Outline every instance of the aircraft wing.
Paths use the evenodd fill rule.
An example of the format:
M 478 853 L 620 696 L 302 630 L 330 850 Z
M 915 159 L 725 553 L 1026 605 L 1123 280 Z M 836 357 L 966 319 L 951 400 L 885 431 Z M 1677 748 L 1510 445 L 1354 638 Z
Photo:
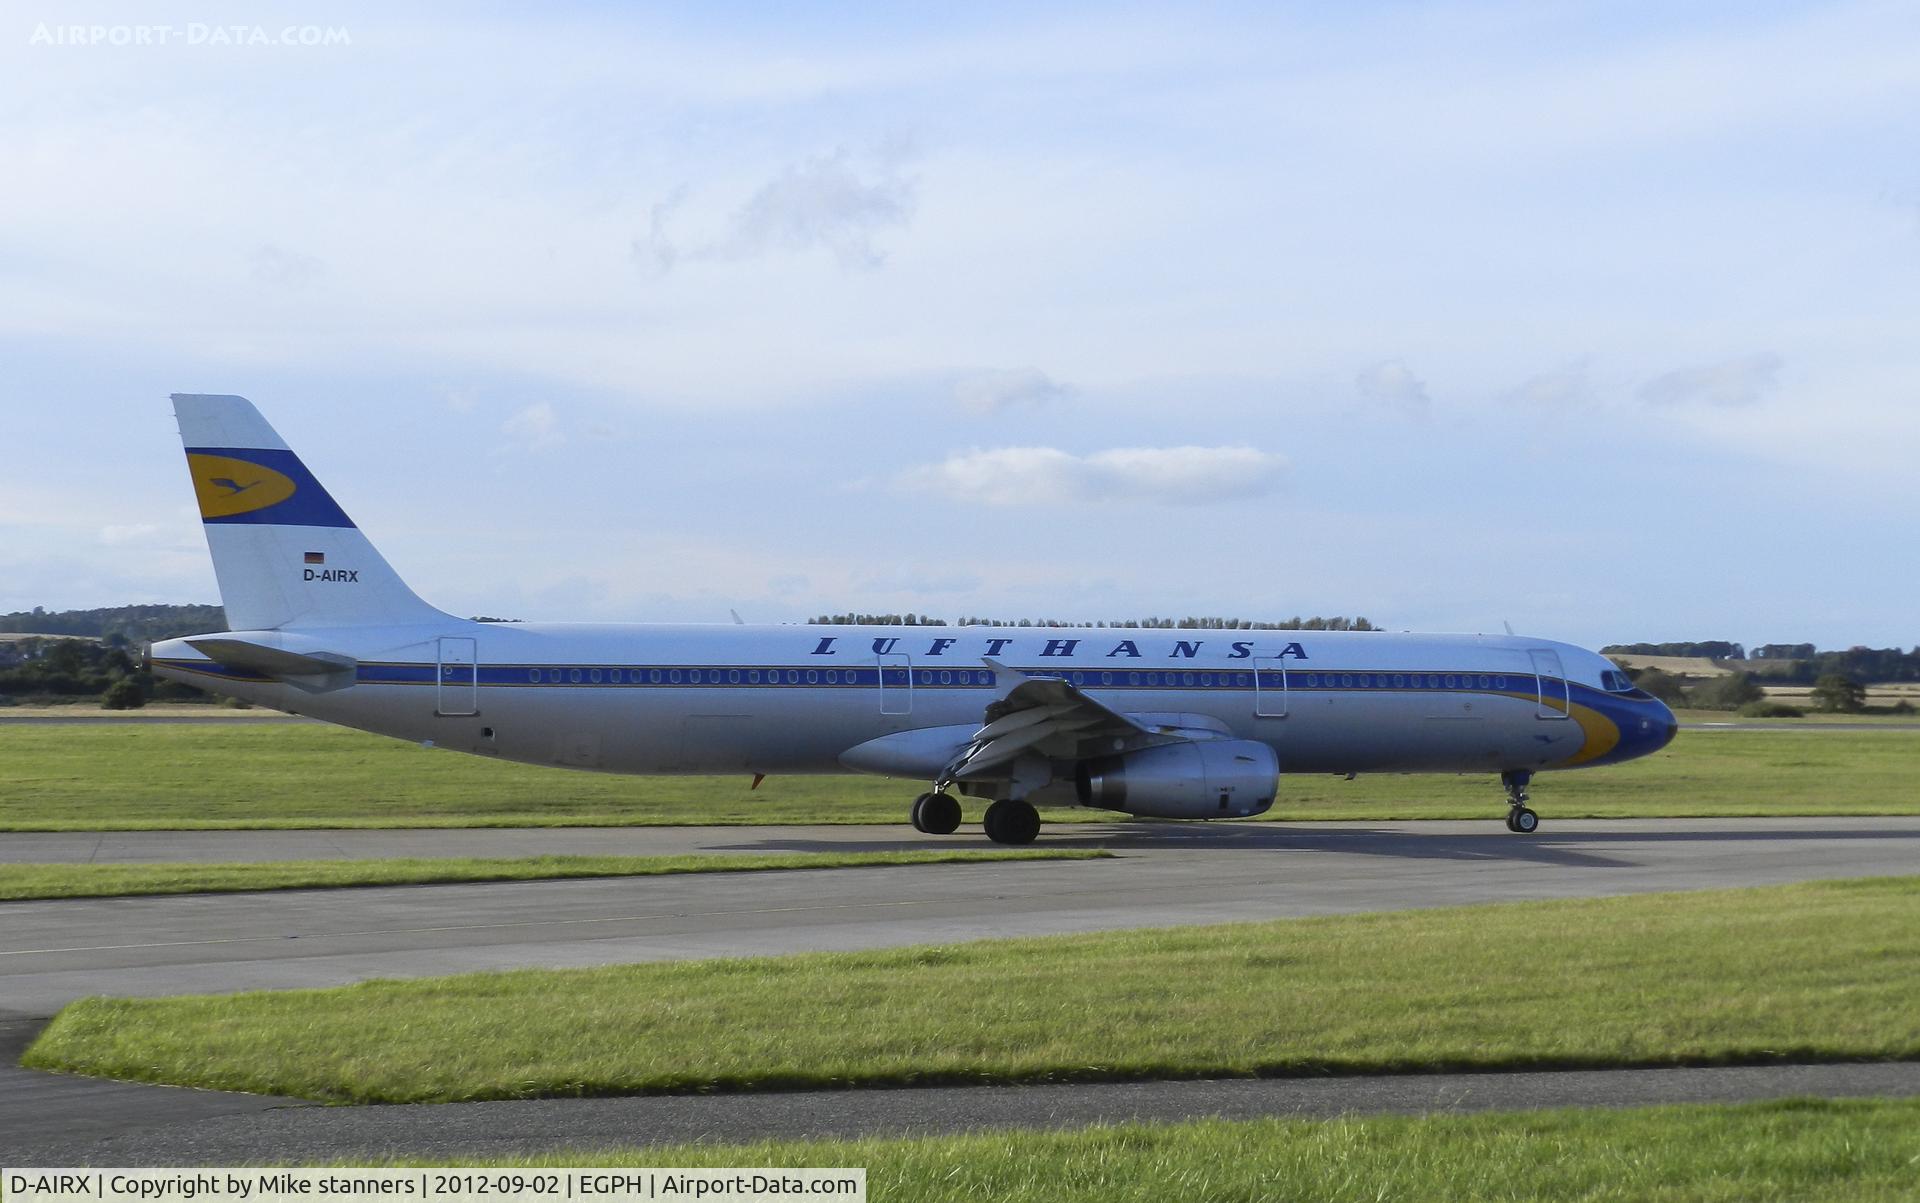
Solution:
M 1014 760 L 1030 752 L 1056 760 L 1080 760 L 1124 749 L 1178 742 L 1193 738 L 1193 733 L 1146 723 L 1139 718 L 1115 711 L 1063 678 L 1026 675 L 989 658 L 985 662 L 1004 678 L 1012 677 L 1018 683 L 985 709 L 985 722 L 942 775 L 947 782 L 1001 775 Z

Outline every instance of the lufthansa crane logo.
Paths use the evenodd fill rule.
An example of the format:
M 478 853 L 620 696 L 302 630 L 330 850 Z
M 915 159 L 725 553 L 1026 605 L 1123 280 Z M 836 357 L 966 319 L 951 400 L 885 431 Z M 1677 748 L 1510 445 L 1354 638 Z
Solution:
M 189 453 L 188 459 L 202 518 L 222 518 L 267 508 L 287 500 L 296 490 L 295 482 L 284 474 L 256 463 L 225 456 Z

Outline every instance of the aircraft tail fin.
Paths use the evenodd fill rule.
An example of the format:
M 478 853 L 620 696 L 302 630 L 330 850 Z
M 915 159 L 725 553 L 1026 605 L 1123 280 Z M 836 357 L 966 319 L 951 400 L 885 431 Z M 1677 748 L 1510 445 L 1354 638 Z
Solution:
M 343 627 L 443 621 L 450 617 L 421 600 L 401 579 L 253 405 L 242 397 L 225 395 L 177 394 L 171 395 L 230 630 L 267 630 L 289 627 Z

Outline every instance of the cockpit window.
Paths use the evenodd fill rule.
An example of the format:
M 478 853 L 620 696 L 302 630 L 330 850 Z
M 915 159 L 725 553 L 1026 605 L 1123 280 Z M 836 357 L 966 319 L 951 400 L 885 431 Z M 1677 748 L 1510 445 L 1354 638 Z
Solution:
M 1602 671 L 1601 676 L 1602 686 L 1606 691 L 1618 693 L 1628 693 L 1634 691 L 1635 687 L 1632 681 L 1625 672 L 1610 669 Z

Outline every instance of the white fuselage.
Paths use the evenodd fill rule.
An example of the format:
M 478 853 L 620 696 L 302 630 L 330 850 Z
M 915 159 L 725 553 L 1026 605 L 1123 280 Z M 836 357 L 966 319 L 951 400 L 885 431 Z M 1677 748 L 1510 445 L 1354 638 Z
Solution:
M 274 634 L 285 643 L 357 661 L 351 682 L 317 692 L 213 661 L 178 639 L 154 646 L 153 665 L 164 676 L 347 726 L 502 759 L 622 773 L 831 773 L 849 769 L 923 776 L 982 724 L 985 710 L 1010 684 L 987 661 L 1027 674 L 1064 677 L 1111 709 L 1175 727 L 1259 741 L 1275 749 L 1283 772 L 1531 771 L 1630 758 L 1662 746 L 1673 733 L 1672 714 L 1653 698 L 1602 687 L 1611 663 L 1572 645 L 1512 636 L 1444 636 L 1354 632 L 1076 628 L 494 624 L 451 620 L 428 626 L 287 629 Z

